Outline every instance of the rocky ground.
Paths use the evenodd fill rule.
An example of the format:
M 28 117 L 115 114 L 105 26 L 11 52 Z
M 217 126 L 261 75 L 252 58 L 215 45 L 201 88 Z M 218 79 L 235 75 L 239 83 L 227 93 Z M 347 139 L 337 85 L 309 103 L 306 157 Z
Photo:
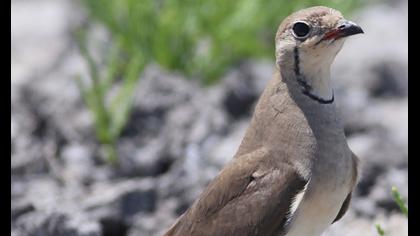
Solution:
M 273 65 L 272 61 L 249 61 L 229 71 L 218 86 L 204 88 L 175 74 L 167 72 L 155 65 L 149 65 L 144 72 L 136 94 L 134 111 L 118 145 L 121 163 L 117 169 L 104 164 L 99 156 L 99 148 L 94 138 L 92 115 L 86 110 L 74 79 L 76 75 L 86 73 L 86 68 L 70 36 L 73 29 L 84 18 L 71 0 L 35 0 L 29 1 L 13 0 L 11 4 L 12 21 L 11 30 L 12 73 L 11 82 L 12 103 L 11 126 L 11 235 L 91 236 L 104 235 L 160 235 L 192 202 L 235 152 L 249 122 L 251 112 L 258 96 L 271 76 Z M 336 99 L 339 104 L 350 146 L 361 159 L 362 176 L 349 211 L 341 221 L 333 225 L 323 236 L 376 236 L 375 224 L 379 222 L 390 236 L 408 235 L 407 220 L 400 213 L 390 194 L 391 186 L 397 186 L 404 198 L 408 197 L 407 175 L 408 159 L 407 123 L 408 87 L 407 62 L 407 1 L 389 1 L 381 5 L 374 5 L 361 10 L 353 19 L 361 25 L 366 33 L 348 40 L 333 67 L 333 75 L 336 91 Z

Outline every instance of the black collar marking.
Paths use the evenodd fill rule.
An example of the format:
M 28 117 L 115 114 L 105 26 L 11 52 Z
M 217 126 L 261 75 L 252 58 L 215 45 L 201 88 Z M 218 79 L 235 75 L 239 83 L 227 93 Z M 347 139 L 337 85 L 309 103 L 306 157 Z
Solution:
M 327 100 L 320 97 L 311 93 L 312 88 L 306 81 L 302 75 L 300 71 L 299 61 L 300 61 L 298 48 L 297 45 L 294 49 L 294 67 L 295 75 L 297 79 L 297 81 L 302 87 L 302 93 L 312 99 L 322 104 L 329 104 L 333 102 L 334 100 L 334 91 L 332 97 L 332 98 Z

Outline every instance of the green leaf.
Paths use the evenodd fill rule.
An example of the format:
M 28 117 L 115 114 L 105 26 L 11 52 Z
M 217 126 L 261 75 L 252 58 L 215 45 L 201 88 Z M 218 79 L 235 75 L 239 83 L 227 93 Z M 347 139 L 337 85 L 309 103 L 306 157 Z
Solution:
M 382 228 L 379 224 L 376 224 L 376 228 L 378 233 L 380 236 L 384 236 L 385 234 L 384 230 Z
M 403 214 L 408 218 L 408 208 L 405 202 L 402 198 L 399 192 L 395 186 L 393 186 L 391 191 L 394 199 L 395 201 L 398 205 Z
M 110 111 L 112 118 L 112 124 L 110 128 L 113 137 L 117 138 L 126 124 L 130 113 L 132 108 L 132 104 L 134 97 L 134 93 L 137 86 L 139 74 L 143 67 L 143 61 L 139 58 L 133 58 L 128 65 L 128 69 L 123 79 L 123 83 L 117 95 L 113 100 L 110 107 Z

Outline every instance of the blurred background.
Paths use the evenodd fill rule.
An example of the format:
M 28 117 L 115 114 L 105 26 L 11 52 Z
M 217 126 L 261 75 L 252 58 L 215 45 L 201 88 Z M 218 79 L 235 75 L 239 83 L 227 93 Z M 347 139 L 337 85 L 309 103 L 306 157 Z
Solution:
M 323 5 L 335 8 L 362 27 L 366 34 L 349 38 L 332 66 L 332 79 L 350 147 L 360 158 L 362 174 L 349 211 L 342 220 L 331 227 L 323 236 L 378 236 L 376 224 L 380 225 L 387 236 L 408 236 L 407 219 L 401 212 L 391 192 L 392 185 L 396 187 L 404 200 L 408 201 L 408 128 L 407 119 L 408 72 L 407 0 L 368 1 L 348 0 L 298 0 L 294 1 L 278 0 L 255 1 L 195 0 L 182 1 L 168 0 L 11 0 L 11 235 L 64 236 L 161 235 L 189 206 L 208 183 L 234 154 L 249 123 L 256 100 L 271 77 L 274 66 L 274 36 L 280 22 L 290 13 L 309 6 Z

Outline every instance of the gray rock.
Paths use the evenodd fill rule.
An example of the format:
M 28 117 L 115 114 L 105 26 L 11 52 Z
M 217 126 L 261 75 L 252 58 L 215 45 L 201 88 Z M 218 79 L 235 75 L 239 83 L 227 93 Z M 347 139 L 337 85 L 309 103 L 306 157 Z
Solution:
M 39 236 L 98 236 L 102 235 L 101 229 L 98 222 L 93 221 L 89 220 L 86 216 L 76 216 L 71 217 L 65 214 L 55 213 L 49 213 L 37 211 L 32 213 L 29 213 L 19 218 L 16 224 L 19 231 L 20 235 Z
M 172 162 L 166 153 L 166 149 L 164 143 L 166 143 L 159 138 L 150 140 L 146 145 L 136 145 L 129 139 L 124 139 L 119 142 L 119 148 L 118 148 L 120 157 L 119 162 L 118 171 L 120 175 L 125 176 L 156 176 L 163 173 L 167 171 Z
M 146 111 L 163 110 L 167 110 L 174 106 L 180 104 L 189 100 L 196 89 L 198 89 L 198 84 L 193 81 L 188 81 L 179 75 L 173 74 L 165 71 L 157 65 L 151 65 L 146 68 L 141 77 L 140 83 L 137 92 L 136 91 L 135 107 L 139 107 Z
M 177 200 L 173 199 L 169 199 L 164 202 L 157 208 L 155 212 L 151 213 L 145 213 L 139 214 L 135 217 L 133 227 L 131 227 L 127 234 L 127 235 L 131 236 L 142 235 L 158 236 L 163 235 L 168 228 L 173 224 L 177 217 L 174 213 L 177 206 L 178 205 Z
M 71 181 L 76 184 L 80 184 L 88 182 L 91 178 L 92 170 L 94 166 L 93 160 L 94 154 L 93 156 L 93 151 L 89 145 L 85 145 L 79 144 L 74 143 L 69 145 L 64 146 L 61 152 L 61 158 L 63 161 L 64 170 L 61 170 L 64 172 L 63 175 L 68 185 Z
M 217 89 L 204 89 L 193 83 L 189 83 L 185 80 L 166 73 L 156 66 L 152 65 L 146 69 L 138 94 L 140 99 L 136 99 L 132 118 L 120 142 L 121 165 L 120 171 L 127 176 L 142 176 L 157 175 L 167 171 L 172 163 L 179 158 L 187 155 L 189 145 L 196 145 L 201 153 L 212 137 L 216 138 L 226 133 L 228 118 L 221 106 L 223 94 Z
M 252 113 L 253 107 L 266 84 L 271 79 L 274 66 L 272 62 L 255 62 L 249 61 L 240 65 L 239 67 L 232 70 L 222 79 L 222 87 L 224 88 L 223 95 L 223 99 L 222 103 L 223 107 L 232 118 L 236 119 L 245 117 L 249 117 Z
M 374 187 L 369 195 L 369 199 L 370 199 L 376 203 L 376 207 L 381 209 L 387 212 L 400 213 L 400 210 L 392 195 L 391 191 L 392 187 L 396 187 L 405 201 L 408 201 L 408 176 L 406 168 L 397 169 L 393 168 L 388 171 L 379 177 Z
M 134 179 L 123 181 L 99 183 L 93 184 L 90 189 L 90 194 L 86 196 L 84 200 L 81 204 L 81 208 L 89 212 L 98 219 L 111 219 L 130 220 L 136 214 L 142 212 L 150 212 L 155 210 L 157 198 L 156 192 L 154 188 L 155 183 L 153 179 Z
M 408 235 L 408 223 L 406 218 L 400 214 L 396 214 L 388 215 L 378 214 L 373 218 L 362 218 L 350 213 L 345 215 L 343 219 L 331 225 L 323 235 L 324 236 L 357 236 L 361 235 L 366 236 L 378 236 L 378 233 L 376 229 L 375 225 L 378 224 L 386 231 L 386 235 L 395 236 Z
M 11 207 L 11 219 L 12 223 L 19 217 L 27 213 L 34 211 L 35 209 L 33 205 L 27 202 L 12 202 Z
M 371 199 L 367 198 L 362 198 L 364 197 L 357 198 L 357 196 L 354 196 L 353 199 L 351 207 L 352 211 L 353 211 L 358 215 L 365 218 L 374 218 L 379 212 L 375 204 L 375 201 Z
M 80 23 L 80 11 L 75 10 L 75 6 L 71 1 L 61 0 L 56 1 L 46 0 L 31 2 L 14 1 L 11 7 L 13 22 L 11 27 L 12 41 L 12 55 L 11 59 L 12 67 L 11 89 L 12 93 L 12 108 L 11 112 L 12 122 L 12 173 L 23 174 L 45 173 L 50 168 L 45 157 L 49 155 L 55 155 L 56 151 L 60 149 L 63 143 L 92 136 L 91 131 L 92 120 L 81 102 L 81 97 L 74 79 L 79 72 L 83 73 L 83 62 L 77 53 L 72 40 L 69 36 L 74 26 Z M 54 25 L 49 24 L 54 21 Z
M 249 125 L 249 119 L 244 119 L 232 124 L 231 128 L 232 132 L 228 133 L 225 137 L 218 139 L 216 144 L 212 145 L 212 146 L 209 150 L 207 157 L 211 163 L 215 164 L 218 168 L 222 168 L 226 163 L 232 159 L 238 149 L 240 144 L 247 129 Z

